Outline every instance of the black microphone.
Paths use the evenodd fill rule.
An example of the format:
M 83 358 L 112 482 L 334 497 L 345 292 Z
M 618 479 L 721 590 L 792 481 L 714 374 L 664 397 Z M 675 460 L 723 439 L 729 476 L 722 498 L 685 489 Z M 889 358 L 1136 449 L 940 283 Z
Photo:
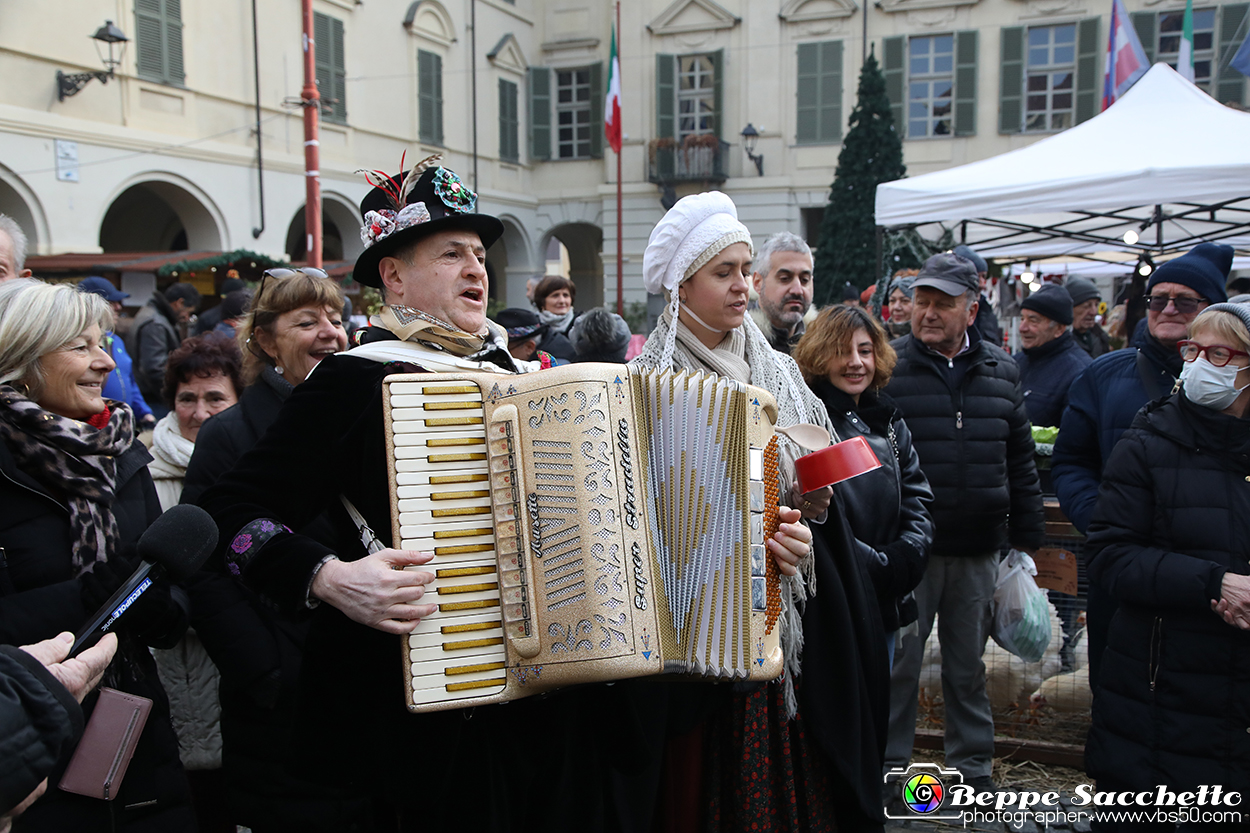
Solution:
M 165 576 L 176 582 L 190 577 L 201 567 L 217 544 L 218 533 L 216 524 L 207 512 L 195 505 L 181 504 L 168 509 L 142 534 L 137 543 L 137 549 L 142 562 L 129 579 L 120 586 L 88 622 L 76 634 L 69 656 L 75 656 L 95 643 L 105 633 L 109 632 L 116 623 L 152 584 L 155 579 Z

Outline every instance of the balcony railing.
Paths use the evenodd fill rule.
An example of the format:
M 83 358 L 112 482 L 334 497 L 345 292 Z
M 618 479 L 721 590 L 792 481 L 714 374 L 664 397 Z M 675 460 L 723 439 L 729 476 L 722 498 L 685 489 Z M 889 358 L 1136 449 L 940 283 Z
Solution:
M 725 168 L 725 162 L 730 144 L 711 134 L 689 135 L 681 142 L 671 138 L 653 139 L 648 146 L 649 166 L 648 177 L 650 182 L 658 184 L 690 182 L 723 183 L 728 177 Z

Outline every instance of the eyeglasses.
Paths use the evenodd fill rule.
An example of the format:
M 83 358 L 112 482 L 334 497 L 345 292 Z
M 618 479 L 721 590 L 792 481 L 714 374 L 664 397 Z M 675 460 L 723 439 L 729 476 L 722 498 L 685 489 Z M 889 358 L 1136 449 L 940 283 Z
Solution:
M 263 294 L 267 280 L 271 277 L 280 280 L 299 274 L 304 274 L 318 278 L 329 279 L 328 273 L 320 269 L 310 267 L 292 268 L 279 267 L 265 270 L 253 301 L 253 307 L 257 306 L 259 301 Z
M 1150 295 L 1147 300 L 1149 310 L 1155 312 L 1161 312 L 1165 310 L 1169 301 L 1173 303 L 1178 313 L 1185 315 L 1192 314 L 1198 310 L 1200 306 L 1207 303 L 1205 299 L 1182 296 Z
M 1178 350 L 1184 362 L 1192 362 L 1205 352 L 1207 361 L 1215 367 L 1224 367 L 1236 356 L 1250 357 L 1250 353 L 1222 345 L 1203 346 L 1191 340 L 1182 340 L 1178 342 Z

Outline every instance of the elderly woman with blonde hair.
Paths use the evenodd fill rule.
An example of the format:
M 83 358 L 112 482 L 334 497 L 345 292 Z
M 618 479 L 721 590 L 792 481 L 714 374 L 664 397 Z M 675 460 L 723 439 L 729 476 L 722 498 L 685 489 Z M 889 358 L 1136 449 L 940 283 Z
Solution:
M 26 278 L 0 283 L 0 551 L 0 643 L 30 644 L 79 628 L 135 570 L 139 559 L 134 544 L 161 511 L 146 464 L 153 458 L 135 437 L 134 418 L 128 405 L 102 398 L 102 386 L 115 365 L 102 345 L 103 334 L 113 328 L 113 312 L 100 296 Z M 173 646 L 187 628 L 187 612 L 179 590 L 160 580 L 142 594 L 117 624 L 119 648 L 103 679 L 106 686 L 152 699 L 153 707 L 115 801 L 99 801 L 53 787 L 13 824 L 16 831 L 186 830 L 194 826 L 189 793 L 166 700 L 149 648 Z M 83 703 L 89 720 L 98 695 L 92 694 Z M 60 782 L 64 761 L 51 774 L 49 785 Z

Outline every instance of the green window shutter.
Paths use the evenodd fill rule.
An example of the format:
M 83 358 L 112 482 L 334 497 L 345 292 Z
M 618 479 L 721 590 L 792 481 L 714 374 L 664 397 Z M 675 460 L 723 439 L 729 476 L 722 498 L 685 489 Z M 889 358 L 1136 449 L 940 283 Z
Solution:
M 181 85 L 185 82 L 185 72 L 182 41 L 181 0 L 165 0 L 165 17 L 164 22 L 165 32 L 166 77 L 169 83 Z
M 344 35 L 344 28 L 342 20 L 331 18 L 331 35 L 332 57 L 331 71 L 332 89 L 336 102 L 334 108 L 334 120 L 340 123 L 347 123 L 346 101 Z
M 798 44 L 798 66 L 796 96 L 797 100 L 796 141 L 801 144 L 819 142 L 819 136 L 820 47 L 819 43 Z
M 330 121 L 336 121 L 335 114 L 336 100 L 335 102 L 332 66 L 332 51 L 331 20 L 328 16 L 314 12 L 315 77 L 321 103 L 321 112 L 324 118 Z
M 670 54 L 656 54 L 656 138 L 676 138 L 675 102 L 676 92 L 675 88 L 676 62 L 675 56 Z
M 970 136 L 976 134 L 977 46 L 978 40 L 978 31 L 974 30 L 955 32 L 954 112 L 953 123 L 953 131 L 955 136 Z
M 135 0 L 137 68 L 138 74 L 141 78 L 162 83 L 182 85 L 185 77 L 182 42 L 182 26 L 180 10 L 180 0 Z
M 1102 55 L 1100 48 L 1100 19 L 1096 17 L 1082 19 L 1077 25 L 1077 36 L 1076 87 L 1074 122 L 1079 124 L 1098 114 L 1100 108 L 1103 77 L 1105 70 L 1104 62 L 1099 62 Z
M 148 80 L 164 81 L 165 54 L 164 43 L 166 31 L 162 0 L 136 0 L 135 8 L 136 20 L 136 37 L 137 75 Z
M 722 49 L 710 54 L 714 71 L 714 98 L 713 133 L 719 138 L 723 138 L 724 106 L 724 98 L 723 91 L 726 72 L 725 59 L 725 51 Z
M 590 90 L 590 121 L 591 125 L 590 144 L 590 154 L 592 158 L 601 158 L 603 154 L 604 138 L 604 98 L 606 93 L 603 77 L 603 63 L 596 63 L 589 66 Z
M 1245 76 L 1228 65 L 1246 35 L 1245 30 L 1240 28 L 1250 11 L 1250 4 L 1244 3 L 1226 4 L 1220 8 L 1219 23 L 1219 42 L 1217 67 L 1218 73 L 1212 84 L 1215 99 L 1221 103 L 1228 104 L 1242 105 L 1244 98 Z
M 800 44 L 798 50 L 797 120 L 796 139 L 798 143 L 822 143 L 839 141 L 841 137 L 842 57 L 842 41 L 827 41 L 818 43 Z
M 517 84 L 500 78 L 499 83 L 499 114 L 500 158 L 509 161 L 519 161 L 517 101 Z
M 999 132 L 1005 134 L 1021 133 L 1023 127 L 1024 52 L 1025 27 L 1003 27 L 1000 31 L 1000 83 Z
M 529 154 L 532 160 L 538 161 L 549 160 L 551 156 L 552 132 L 551 123 L 552 119 L 551 98 L 551 71 L 545 67 L 532 67 L 528 69 L 529 92 Z
M 441 56 L 419 49 L 418 55 L 419 130 L 418 134 L 419 140 L 428 144 L 443 145 L 441 63 Z
M 842 77 L 843 45 L 841 41 L 828 41 L 821 45 L 821 96 L 820 133 L 823 140 L 829 142 L 841 141 L 842 135 Z
M 1155 12 L 1131 12 L 1130 17 L 1134 28 L 1144 50 L 1149 64 L 1153 64 L 1156 44 L 1155 33 L 1157 17 Z
M 901 137 L 906 137 L 906 122 L 904 118 L 905 90 L 906 39 L 902 36 L 883 38 L 883 71 L 887 95 L 889 99 L 895 127 Z

